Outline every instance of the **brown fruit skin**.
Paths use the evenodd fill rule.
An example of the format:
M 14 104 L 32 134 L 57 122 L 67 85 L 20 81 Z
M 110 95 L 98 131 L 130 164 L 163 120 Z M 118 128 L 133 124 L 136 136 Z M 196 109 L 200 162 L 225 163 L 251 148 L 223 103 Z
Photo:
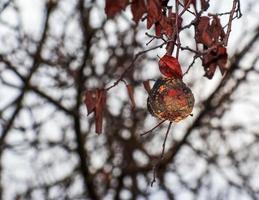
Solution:
M 172 122 L 178 122 L 187 117 L 191 114 L 195 102 L 194 97 L 190 89 L 185 84 L 182 80 L 178 78 L 173 77 L 171 78 L 162 78 L 157 80 L 154 85 L 150 92 L 147 102 L 147 106 L 149 111 L 152 115 L 156 117 L 164 120 L 168 120 Z

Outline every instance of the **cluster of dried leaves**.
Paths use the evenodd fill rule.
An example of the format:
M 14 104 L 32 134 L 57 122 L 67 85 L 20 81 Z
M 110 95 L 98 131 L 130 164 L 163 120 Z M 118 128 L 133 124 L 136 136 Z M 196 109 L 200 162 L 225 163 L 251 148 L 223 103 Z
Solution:
M 108 17 L 113 17 L 127 7 L 130 6 L 134 21 L 137 22 L 146 20 L 146 26 L 149 30 L 153 25 L 155 28 L 155 35 L 151 39 L 162 39 L 167 46 L 166 47 L 167 52 L 159 62 L 159 67 L 162 74 L 167 77 L 174 76 L 182 77 L 181 67 L 178 63 L 179 55 L 179 50 L 188 50 L 195 54 L 194 59 L 200 58 L 207 78 L 211 79 L 213 76 L 217 67 L 218 67 L 223 75 L 227 70 L 226 65 L 228 56 L 226 47 L 227 45 L 233 19 L 241 16 L 239 0 L 233 0 L 233 6 L 230 12 L 223 14 L 203 14 L 210 7 L 209 0 L 175 0 L 174 5 L 169 7 L 169 0 L 114 0 L 106 0 L 105 11 Z M 101 134 L 102 126 L 102 118 L 105 105 L 105 98 L 107 89 L 97 89 L 86 92 L 85 101 L 89 114 L 94 111 L 95 115 L 96 125 L 96 132 Z M 182 48 L 179 35 L 182 30 L 193 26 L 195 30 L 194 38 L 196 45 L 196 49 L 192 49 L 188 47 Z M 182 15 L 187 12 L 190 13 L 194 18 L 192 22 L 186 26 L 182 25 L 183 20 Z M 133 106 L 135 106 L 135 102 L 133 96 L 133 87 L 127 84 L 127 90 Z M 227 25 L 223 27 L 220 21 L 220 15 L 229 15 L 229 21 Z M 113 87 L 123 80 L 124 73 L 112 87 Z M 176 58 L 171 56 L 176 48 Z M 199 44 L 203 46 L 201 50 Z M 223 29 L 227 27 L 227 31 Z
M 226 65 L 227 59 L 228 57 L 226 48 L 225 48 L 223 43 L 226 36 L 226 34 L 220 22 L 220 21 L 219 17 L 215 15 L 216 16 L 212 16 L 212 21 L 210 17 L 204 16 L 198 18 L 198 22 L 196 27 L 194 28 L 196 29 L 195 36 L 196 42 L 199 43 L 203 44 L 203 48 L 205 53 L 202 56 L 202 62 L 205 72 L 205 76 L 211 79 L 213 76 L 215 72 L 217 66 L 218 66 L 223 76 L 226 70 Z

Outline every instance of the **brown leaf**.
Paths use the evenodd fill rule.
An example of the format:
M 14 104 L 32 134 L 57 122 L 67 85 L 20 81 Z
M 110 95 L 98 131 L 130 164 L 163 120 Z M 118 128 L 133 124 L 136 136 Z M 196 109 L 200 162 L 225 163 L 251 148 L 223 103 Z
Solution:
M 228 55 L 225 47 L 221 46 L 219 48 L 218 46 L 219 57 L 217 61 L 217 63 L 221 72 L 222 76 L 227 70 L 226 66 Z
M 217 63 L 212 63 L 207 67 L 205 69 L 205 75 L 203 75 L 209 79 L 211 79 L 213 77 L 216 70 L 217 65 L 215 64 Z
M 220 22 L 220 20 L 217 16 L 213 16 L 213 19 L 209 29 L 211 37 L 212 37 L 215 42 L 219 42 L 224 39 L 225 35 L 224 29 L 223 28 Z
M 201 4 L 201 9 L 205 11 L 209 8 L 210 4 L 209 4 L 208 0 L 200 0 Z
M 106 90 L 102 89 L 100 90 L 98 90 L 98 97 L 95 110 L 95 126 L 96 132 L 97 134 L 101 134 L 102 132 L 103 119 L 103 115 L 105 107 L 106 101 Z
M 87 108 L 88 114 L 88 115 L 94 112 L 95 121 L 96 133 L 100 134 L 102 131 L 103 116 L 103 112 L 105 107 L 106 101 L 106 90 L 102 89 L 93 89 L 95 90 L 86 91 L 85 95 L 85 99 L 84 101 Z
M 208 47 L 212 46 L 213 42 L 213 40 L 209 33 L 206 31 L 204 31 L 201 35 L 200 40 L 202 44 L 206 45 L 206 47 Z
M 168 36 L 172 36 L 173 32 L 174 21 L 171 19 L 163 15 L 161 18 L 161 21 L 160 19 L 159 23 L 161 26 L 163 31 L 162 32 L 166 34 Z
M 108 17 L 113 17 L 119 12 L 126 8 L 126 7 L 129 3 L 129 0 L 106 0 L 105 9 L 105 13 L 106 13 Z
M 91 114 L 94 110 L 96 106 L 96 104 L 98 97 L 98 91 L 96 90 L 89 90 L 91 91 L 86 91 L 85 93 L 85 97 L 84 102 L 87 108 L 87 113 L 88 113 L 87 115 Z
M 204 42 L 208 43 L 209 41 L 209 37 L 210 37 L 206 31 L 208 30 L 209 26 L 210 18 L 208 17 L 203 16 L 199 18 L 198 23 L 195 28 L 195 38 L 197 43 L 204 43 Z M 211 38 L 210 40 L 212 40 Z
M 209 78 L 210 79 L 212 78 L 215 72 L 217 66 L 218 66 L 220 70 L 222 75 L 224 74 L 227 69 L 226 66 L 228 56 L 227 53 L 226 48 L 222 46 L 218 46 L 217 48 L 212 51 L 209 52 L 205 55 L 203 57 L 202 63 L 204 67 L 205 72 L 205 76 Z
M 146 5 L 145 6 L 145 1 L 143 0 L 133 0 L 132 4 L 131 5 L 131 10 L 133 15 L 133 19 L 137 24 L 141 18 L 142 18 L 143 14 L 147 12 Z
M 132 85 L 128 84 L 127 86 L 126 84 L 128 94 L 132 105 L 132 109 L 133 109 L 137 106 L 136 105 L 134 97 L 134 89 Z
M 161 1 L 159 0 L 147 0 L 147 14 L 148 12 L 147 19 L 147 27 L 148 29 L 152 27 L 151 26 L 161 19 L 162 13 L 162 8 Z
M 147 80 L 143 82 L 144 87 L 147 92 L 149 93 L 151 89 L 150 85 L 149 80 Z
M 161 35 L 162 37 L 162 28 L 159 22 L 156 22 L 155 25 L 155 32 L 156 36 L 160 37 Z
M 201 43 L 205 45 L 207 48 L 218 44 L 224 39 L 225 35 L 224 29 L 223 28 L 220 22 L 220 20 L 217 16 L 213 16 L 213 18 L 211 24 L 210 23 L 210 18 L 208 17 L 203 16 L 199 18 L 198 23 L 196 26 L 195 38 L 197 43 Z

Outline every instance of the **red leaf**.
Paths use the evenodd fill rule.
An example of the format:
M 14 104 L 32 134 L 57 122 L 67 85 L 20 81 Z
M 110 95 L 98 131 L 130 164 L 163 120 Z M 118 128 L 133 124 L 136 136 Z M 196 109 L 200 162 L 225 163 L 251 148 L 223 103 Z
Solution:
M 227 69 L 226 66 L 228 56 L 226 50 L 226 48 L 222 46 L 218 46 L 217 48 L 212 51 L 209 52 L 205 55 L 203 57 L 202 63 L 204 67 L 205 71 L 205 76 L 209 78 L 210 79 L 212 78 L 215 72 L 217 66 L 218 66 L 220 70 L 222 75 L 224 74 Z
M 213 77 L 216 70 L 217 65 L 215 64 L 217 63 L 210 63 L 212 64 L 208 65 L 209 66 L 205 68 L 205 75 L 203 75 L 209 79 L 211 79 Z
M 220 22 L 220 20 L 218 16 L 213 16 L 213 19 L 209 29 L 210 31 L 211 36 L 214 40 L 216 42 L 220 41 L 220 39 L 223 40 L 225 36 L 225 33 L 223 28 Z
M 106 90 L 102 89 L 103 90 L 98 90 L 98 99 L 96 104 L 95 113 L 95 126 L 96 132 L 97 134 L 101 134 L 102 132 L 103 118 L 103 114 L 106 102 Z
M 162 28 L 164 33 L 168 36 L 172 36 L 173 32 L 174 20 L 169 18 L 165 16 L 162 16 L 160 22 L 159 20 L 159 24 L 160 24 Z
M 131 10 L 133 15 L 133 19 L 137 24 L 138 22 L 142 17 L 143 15 L 147 10 L 146 9 L 145 1 L 143 0 L 133 0 L 132 4 L 131 5 Z
M 164 76 L 169 77 L 176 77 L 182 79 L 183 74 L 182 73 L 181 67 L 177 59 L 173 57 L 168 55 L 164 55 L 159 61 L 159 67 L 160 71 Z
M 227 69 L 226 66 L 228 55 L 225 47 L 221 46 L 218 47 L 219 56 L 217 62 L 218 65 L 222 75 L 224 74 Z
M 205 31 L 201 34 L 201 39 L 200 37 L 201 43 L 202 43 L 208 47 L 209 47 L 213 44 L 213 40 L 209 33 Z
M 210 47 L 215 44 L 217 44 L 223 40 L 225 36 L 225 33 L 223 28 L 220 22 L 220 20 L 217 16 L 213 16 L 213 19 L 210 25 L 210 18 L 208 17 L 202 16 L 204 17 L 200 17 L 197 25 L 196 26 L 196 31 L 195 36 L 197 43 L 201 43 L 205 45 L 207 46 L 205 47 Z
M 106 101 L 106 90 L 102 89 L 94 89 L 96 90 L 91 90 L 86 92 L 85 95 L 85 99 L 84 101 L 86 105 L 88 113 L 88 115 L 92 113 L 94 110 L 96 133 L 100 134 L 102 131 L 103 113 L 104 108 Z
M 147 21 L 147 27 L 148 29 L 152 27 L 151 26 L 160 20 L 162 15 L 162 8 L 161 1 L 159 0 L 147 0 L 147 14 L 148 12 Z
M 160 37 L 162 35 L 161 30 L 162 28 L 160 24 L 158 23 L 160 22 L 156 22 L 155 25 L 155 32 L 156 36 Z
M 106 0 L 105 9 L 105 13 L 106 13 L 108 17 L 114 17 L 117 13 L 126 8 L 126 7 L 129 3 L 129 0 Z
M 132 109 L 134 109 L 136 106 L 134 96 L 134 90 L 133 86 L 128 84 L 127 86 L 126 84 L 128 94 L 132 105 Z
M 147 92 L 149 93 L 151 89 L 150 85 L 149 80 L 147 80 L 143 82 L 144 87 Z
M 85 95 L 85 99 L 84 101 L 87 108 L 87 113 L 88 113 L 87 115 L 91 114 L 94 110 L 96 106 L 96 103 L 98 98 L 98 94 L 97 90 L 89 90 L 91 91 L 86 91 Z
M 212 40 L 206 31 L 208 30 L 209 26 L 210 18 L 208 17 L 202 16 L 204 17 L 200 17 L 197 26 L 196 24 L 196 29 L 195 38 L 197 43 L 210 43 L 210 40 Z
M 205 11 L 209 8 L 209 4 L 208 0 L 200 0 L 201 4 L 201 9 Z

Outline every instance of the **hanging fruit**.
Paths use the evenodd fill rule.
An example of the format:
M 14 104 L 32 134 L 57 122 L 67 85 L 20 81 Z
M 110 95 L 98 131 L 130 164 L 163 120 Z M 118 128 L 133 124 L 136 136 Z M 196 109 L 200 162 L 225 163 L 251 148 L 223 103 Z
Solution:
M 147 102 L 147 106 L 149 111 L 152 115 L 156 117 L 164 120 L 168 120 L 172 122 L 177 122 L 189 116 L 193 110 L 194 102 L 194 97 L 191 90 L 186 85 L 182 80 L 182 73 L 180 65 L 177 59 L 171 56 L 165 55 L 160 59 L 159 63 L 159 67 L 161 72 L 165 77 L 158 79 L 155 83 L 149 94 Z

